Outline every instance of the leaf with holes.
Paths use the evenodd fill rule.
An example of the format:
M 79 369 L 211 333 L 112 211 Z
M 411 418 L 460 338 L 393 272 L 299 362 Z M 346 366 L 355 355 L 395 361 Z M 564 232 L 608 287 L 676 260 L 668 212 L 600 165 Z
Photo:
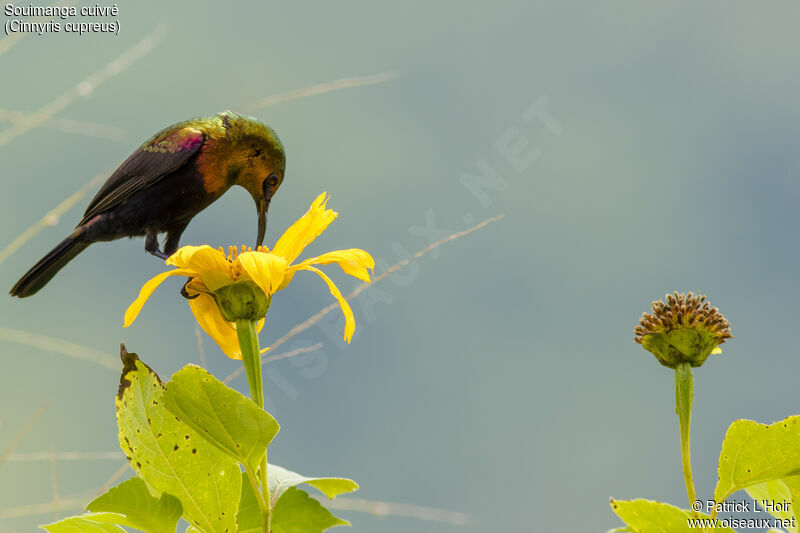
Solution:
M 748 420 L 737 420 L 731 424 L 724 439 L 718 467 L 719 479 L 714 494 L 714 499 L 720 503 L 736 491 L 756 484 L 800 474 L 800 416 L 793 416 L 770 425 L 761 424 Z
M 629 527 L 621 530 L 636 533 L 696 533 L 703 530 L 698 526 L 691 527 L 689 520 L 695 518 L 708 519 L 708 515 L 701 515 L 695 516 L 690 512 L 668 504 L 642 499 L 628 501 L 612 499 L 610 503 L 612 509 L 625 523 Z M 718 526 L 713 531 L 718 532 L 736 533 L 731 528 Z
M 204 532 L 233 533 L 236 529 L 236 514 L 240 498 L 241 478 L 238 463 L 209 443 L 194 430 L 171 414 L 163 405 L 164 386 L 156 374 L 134 354 L 123 351 L 123 370 L 116 402 L 120 444 L 132 467 L 154 493 L 160 495 L 166 492 L 178 498 L 182 503 L 184 519 Z
M 266 451 L 267 447 L 279 430 L 279 425 L 272 416 L 242 394 L 227 386 L 203 369 L 194 365 L 187 365 L 175 374 L 166 385 L 166 391 L 163 398 L 166 408 L 182 421 L 190 426 L 211 443 L 241 463 L 249 465 L 252 471 L 256 470 Z

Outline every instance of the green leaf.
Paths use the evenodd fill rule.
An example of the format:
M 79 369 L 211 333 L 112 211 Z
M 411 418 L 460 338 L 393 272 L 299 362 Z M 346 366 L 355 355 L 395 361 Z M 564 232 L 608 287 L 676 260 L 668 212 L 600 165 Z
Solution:
M 238 527 L 237 533 L 260 533 L 262 530 L 262 524 L 261 511 L 255 494 L 246 473 L 242 472 L 242 494 L 237 517 Z
M 268 469 L 268 479 L 272 501 L 277 501 L 286 490 L 299 484 L 305 483 L 318 489 L 329 498 L 333 499 L 338 495 L 348 492 L 352 492 L 358 489 L 358 484 L 351 480 L 345 478 L 319 477 L 310 478 L 276 465 L 269 464 Z
M 120 514 L 124 517 L 124 521 L 116 521 L 117 524 L 129 526 L 150 533 L 174 533 L 178 522 L 182 514 L 181 502 L 175 497 L 167 493 L 163 493 L 160 498 L 152 496 L 141 478 L 136 477 L 126 481 L 111 489 L 88 504 L 86 510 L 94 512 L 108 512 Z
M 51 533 L 127 533 L 124 529 L 114 523 L 117 519 L 114 517 L 105 515 L 112 515 L 115 513 L 101 513 L 97 514 L 88 514 L 80 516 L 69 517 L 50 524 L 39 526 L 41 528 Z M 121 515 L 118 517 L 124 520 L 124 516 Z M 103 518 L 107 519 L 105 522 Z
M 120 443 L 132 467 L 155 493 L 160 494 L 167 492 L 177 497 L 182 502 L 184 518 L 205 533 L 216 532 L 234 532 L 236 528 L 236 514 L 240 498 L 241 478 L 239 465 L 170 413 L 163 405 L 164 387 L 157 375 L 134 354 L 123 351 L 124 366 L 118 396 L 116 401 Z
M 629 527 L 622 530 L 634 533 L 696 533 L 703 530 L 699 525 L 690 526 L 689 520 L 696 518 L 691 512 L 663 503 L 642 499 L 627 501 L 611 499 L 611 506 L 614 511 Z M 731 528 L 718 526 L 712 531 L 735 533 Z M 708 515 L 698 514 L 698 518 L 707 519 Z
M 272 525 L 273 533 L 309 533 L 318 532 L 336 525 L 349 525 L 349 523 L 334 516 L 319 502 L 311 497 L 304 491 L 294 488 L 291 484 L 282 485 L 277 493 L 272 492 L 275 503 L 273 510 Z M 257 500 L 247 476 L 243 473 L 242 482 L 242 496 L 238 517 L 239 533 L 258 533 L 262 532 L 261 513 Z M 287 481 L 291 479 L 300 484 L 309 479 L 275 465 L 269 465 L 268 470 L 271 482 L 274 480 L 273 472 Z M 311 481 L 322 481 L 322 486 L 326 487 L 331 495 L 341 493 L 333 489 L 340 480 L 329 478 L 324 478 Z M 329 482 L 330 488 L 326 485 L 325 481 Z
M 745 490 L 762 509 L 778 519 L 784 520 L 784 527 L 792 533 L 798 533 L 796 516 L 793 511 L 795 503 L 800 503 L 800 476 L 793 476 L 752 485 Z M 794 521 L 794 527 L 790 526 Z
M 307 529 L 309 526 L 303 522 L 294 530 L 288 521 L 288 517 L 284 516 L 284 523 L 282 531 L 297 533 L 309 531 L 321 531 L 326 528 L 347 523 L 336 518 L 316 500 L 308 497 L 306 492 L 294 489 L 296 485 L 306 483 L 317 488 L 329 498 L 333 498 L 340 494 L 356 490 L 359 486 L 351 480 L 342 478 L 309 478 L 276 465 L 269 464 L 268 472 L 271 500 L 274 504 L 272 521 L 274 533 L 280 530 L 276 529 L 275 513 L 282 509 L 281 513 L 288 513 L 287 509 L 295 505 L 309 510 L 310 516 L 319 522 L 315 529 Z M 239 533 L 261 533 L 261 515 L 257 500 L 247 476 L 243 473 L 242 482 L 242 496 L 238 517 Z M 285 504 L 284 500 L 290 493 L 294 501 Z M 301 506 L 301 500 L 310 499 L 310 503 L 303 501 Z M 322 507 L 323 512 L 318 510 L 317 506 Z M 298 497 L 295 492 L 302 493 Z M 331 518 L 337 522 L 331 522 Z
M 315 499 L 310 497 L 305 491 L 292 487 L 285 491 L 274 507 L 272 517 L 272 533 L 317 533 L 338 525 L 351 525 L 347 521 L 337 518 L 327 509 Z
M 735 492 L 755 484 L 800 474 L 800 416 L 793 416 L 768 426 L 748 420 L 737 420 L 731 424 L 724 439 L 718 467 L 719 479 L 714 492 L 715 501 L 721 502 Z
M 228 387 L 205 370 L 193 365 L 187 365 L 175 374 L 167 384 L 164 402 L 167 409 L 218 448 L 240 462 L 249 465 L 252 471 L 256 470 L 268 446 L 279 430 L 279 425 L 273 417 L 239 392 Z

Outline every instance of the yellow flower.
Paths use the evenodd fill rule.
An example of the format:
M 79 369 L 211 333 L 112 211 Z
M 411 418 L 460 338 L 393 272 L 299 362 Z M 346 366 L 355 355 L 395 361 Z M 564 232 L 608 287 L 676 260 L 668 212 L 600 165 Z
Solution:
M 269 302 L 273 294 L 287 286 L 297 271 L 306 270 L 314 272 L 326 282 L 331 293 L 337 299 L 345 318 L 344 339 L 349 343 L 356 328 L 352 310 L 340 291 L 329 277 L 312 265 L 338 264 L 345 273 L 367 282 L 371 279 L 368 270 L 374 269 L 374 261 L 368 252 L 358 249 L 338 250 L 292 264 L 307 245 L 323 232 L 338 214 L 326 208 L 327 194 L 323 193 L 315 199 L 308 211 L 281 236 L 271 251 L 262 246 L 255 251 L 243 247 L 240 253 L 233 246 L 226 257 L 221 248 L 216 250 L 208 246 L 183 246 L 165 262 L 178 268 L 157 275 L 143 286 L 137 299 L 130 305 L 125 314 L 124 328 L 133 323 L 145 302 L 157 287 L 169 276 L 180 275 L 191 278 L 186 290 L 194 297 L 189 300 L 190 307 L 201 328 L 216 341 L 225 354 L 234 359 L 242 359 L 235 323 L 225 320 L 214 293 L 227 286 L 242 281 L 252 282 L 261 289 Z M 263 317 L 256 325 L 259 332 L 264 325 Z

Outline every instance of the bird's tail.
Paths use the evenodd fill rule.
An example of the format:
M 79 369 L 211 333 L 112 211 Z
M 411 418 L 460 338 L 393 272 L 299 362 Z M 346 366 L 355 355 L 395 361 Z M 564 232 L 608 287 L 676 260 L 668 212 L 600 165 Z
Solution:
M 9 293 L 13 296 L 22 297 L 31 296 L 42 288 L 54 277 L 57 272 L 82 251 L 91 244 L 83 239 L 83 228 L 79 227 L 32 267 L 14 286 Z

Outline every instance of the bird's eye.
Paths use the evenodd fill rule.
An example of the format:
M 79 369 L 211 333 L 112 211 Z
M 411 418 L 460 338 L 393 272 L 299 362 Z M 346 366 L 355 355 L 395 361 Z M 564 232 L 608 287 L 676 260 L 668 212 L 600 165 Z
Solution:
M 279 180 L 277 176 L 278 175 L 272 174 L 265 181 L 265 185 L 269 187 L 269 188 L 273 188 L 277 186 Z

